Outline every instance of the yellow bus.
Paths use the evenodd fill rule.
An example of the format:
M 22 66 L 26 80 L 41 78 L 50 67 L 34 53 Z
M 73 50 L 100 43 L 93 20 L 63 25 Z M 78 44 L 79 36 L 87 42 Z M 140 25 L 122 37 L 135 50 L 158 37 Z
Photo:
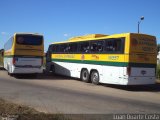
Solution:
M 38 73 L 42 73 L 43 71 L 43 64 L 44 48 L 44 44 L 43 35 L 36 34 L 32 33 L 15 33 L 6 43 L 4 46 L 4 67 L 8 72 L 8 74 L 21 74 Z
M 144 34 L 128 33 L 124 33 L 122 34 L 107 35 L 99 34 L 92 34 L 83 36 L 75 37 L 63 42 L 59 42 L 51 44 L 50 45 L 47 52 L 47 64 L 46 68 L 50 71 L 54 72 L 54 73 L 73 77 L 78 78 L 85 82 L 91 82 L 94 84 L 105 83 L 109 84 L 126 85 L 137 85 L 154 84 L 156 79 L 155 75 L 156 71 L 156 60 L 157 56 L 156 51 L 157 51 L 156 38 L 153 36 Z

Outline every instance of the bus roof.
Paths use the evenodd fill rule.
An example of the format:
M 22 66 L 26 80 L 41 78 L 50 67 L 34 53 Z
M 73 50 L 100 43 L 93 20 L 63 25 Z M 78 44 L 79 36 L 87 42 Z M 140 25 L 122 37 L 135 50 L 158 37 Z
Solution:
M 16 35 L 37 35 L 44 36 L 38 33 L 31 33 L 23 32 L 25 33 L 20 33 L 16 32 L 18 33 L 14 33 L 14 37 Z
M 112 38 L 125 37 L 131 34 L 140 35 L 148 35 L 146 34 L 132 33 L 122 33 L 120 34 L 114 34 L 110 35 L 100 34 L 89 34 L 87 35 L 74 37 L 67 40 L 66 41 L 58 42 L 50 43 L 53 44 L 58 44 L 72 42 L 83 41 L 90 40 L 94 40 L 103 39 Z
M 109 35 L 101 34 L 89 34 L 87 35 L 74 37 L 69 39 L 69 41 L 74 41 L 86 39 L 90 39 L 91 37 L 91 39 L 96 38 L 105 37 Z

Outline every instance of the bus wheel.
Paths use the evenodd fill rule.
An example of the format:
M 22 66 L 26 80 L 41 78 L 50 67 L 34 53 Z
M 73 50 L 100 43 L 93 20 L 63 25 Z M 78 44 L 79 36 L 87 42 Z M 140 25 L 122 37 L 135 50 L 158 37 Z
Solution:
M 98 85 L 99 83 L 99 75 L 98 71 L 92 71 L 91 74 L 91 80 L 93 84 Z
M 55 75 L 55 68 L 53 64 L 50 69 L 53 75 L 54 73 Z
M 81 74 L 81 80 L 84 82 L 89 82 L 89 73 L 87 69 L 82 69 Z
M 7 65 L 8 76 L 9 75 L 11 75 L 10 71 L 10 67 Z
M 9 71 L 8 70 L 8 75 L 10 75 Z
M 14 74 L 9 72 L 8 70 L 8 75 L 12 77 L 14 76 Z

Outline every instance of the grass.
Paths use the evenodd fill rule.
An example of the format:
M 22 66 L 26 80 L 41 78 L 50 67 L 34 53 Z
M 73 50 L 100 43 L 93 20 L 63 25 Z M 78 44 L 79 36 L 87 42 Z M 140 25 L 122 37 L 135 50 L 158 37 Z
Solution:
M 10 119 L 12 120 L 14 117 L 14 120 L 69 120 L 62 115 L 64 114 L 47 114 L 42 112 L 38 112 L 38 111 L 34 109 L 23 105 L 19 105 L 17 104 L 11 103 L 2 99 L 0 99 L 0 120 L 3 118 Z

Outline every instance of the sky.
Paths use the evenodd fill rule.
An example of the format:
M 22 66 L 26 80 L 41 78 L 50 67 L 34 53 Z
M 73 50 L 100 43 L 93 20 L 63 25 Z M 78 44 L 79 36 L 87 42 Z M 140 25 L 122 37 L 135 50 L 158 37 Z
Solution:
M 2 49 L 5 43 L 14 33 L 19 32 L 25 32 L 38 33 L 44 35 L 45 45 L 45 51 L 47 51 L 49 44 L 55 42 L 64 41 L 72 37 L 84 35 L 89 34 L 95 34 L 97 33 L 111 35 L 111 34 L 126 33 L 130 32 L 137 33 L 138 29 L 138 21 L 140 21 L 141 16 L 144 16 L 144 20 L 140 24 L 140 33 L 148 34 L 156 36 L 157 40 L 157 43 L 160 43 L 160 0 L 0 0 L 0 49 Z

